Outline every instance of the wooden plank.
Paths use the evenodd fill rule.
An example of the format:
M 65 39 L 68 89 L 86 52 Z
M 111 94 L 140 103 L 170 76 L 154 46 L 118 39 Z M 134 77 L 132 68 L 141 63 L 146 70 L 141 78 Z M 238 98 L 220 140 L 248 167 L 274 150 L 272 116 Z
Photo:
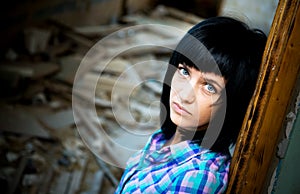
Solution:
M 50 191 L 52 192 L 50 193 L 62 193 L 62 194 L 67 192 L 69 187 L 69 182 L 71 177 L 71 173 L 66 171 L 61 171 L 60 173 L 51 187 Z
M 125 93 L 125 94 L 132 91 L 135 87 L 135 84 L 130 82 L 129 81 L 124 79 L 122 80 L 121 78 L 110 76 L 101 76 L 101 77 L 97 74 L 91 73 L 89 73 L 85 75 L 83 81 L 83 86 L 88 88 L 89 86 L 95 87 L 93 84 L 97 84 L 96 86 L 96 94 L 97 96 L 97 92 L 105 91 L 110 92 L 113 90 L 118 91 L 118 93 Z
M 181 21 L 184 21 L 192 24 L 196 24 L 203 20 L 203 18 L 201 18 L 193 14 L 179 10 L 175 8 L 170 7 L 161 5 L 157 8 L 161 10 L 160 11 L 165 13 L 165 15 L 170 15 L 170 16 L 175 18 Z
M 0 108 L 0 131 L 5 131 L 19 134 L 38 137 L 42 138 L 51 139 L 52 137 L 50 133 L 46 130 L 44 128 L 38 121 L 35 116 L 30 113 L 24 109 L 20 107 L 16 107 L 4 106 Z
M 80 167 L 77 168 L 79 169 L 75 169 L 72 174 L 72 178 L 70 184 L 70 186 L 66 194 L 75 194 L 79 192 L 82 180 L 85 170 L 87 162 L 87 158 L 81 158 L 79 159 Z
M 110 34 L 122 29 L 126 27 L 129 27 L 129 25 L 123 24 L 125 25 L 115 24 L 108 24 L 110 25 L 105 25 L 87 26 L 82 26 L 74 27 L 74 31 L 84 35 L 87 36 L 98 36 L 103 37 Z
M 107 166 L 104 161 L 103 161 L 96 155 L 95 155 L 94 151 L 96 151 L 96 153 L 102 152 L 101 156 L 107 157 L 105 161 L 111 161 L 115 159 L 110 157 L 112 157 L 112 153 L 107 153 L 107 148 L 104 143 L 109 142 L 109 141 L 103 131 L 99 130 L 95 124 L 89 121 L 88 113 L 83 113 L 82 108 L 83 107 L 75 106 L 77 107 L 74 110 L 74 114 L 76 119 L 77 117 L 83 125 L 82 127 L 85 127 L 85 131 L 89 131 L 93 133 L 95 138 L 94 137 L 95 141 L 91 138 L 90 137 L 89 142 L 87 142 L 89 146 L 92 146 L 93 151 L 93 155 L 97 163 L 98 164 L 109 179 L 115 188 L 116 185 L 117 187 L 118 181 L 114 175 L 111 171 Z M 116 162 L 118 161 L 113 161 L 113 163 L 118 165 L 121 166 Z M 98 150 L 94 148 L 98 146 Z M 96 145 L 97 142 L 100 145 Z
M 19 164 L 17 171 L 16 169 L 16 174 L 12 180 L 7 193 L 10 194 L 16 193 L 15 192 L 19 184 L 24 171 L 28 161 L 30 158 L 27 156 L 23 156 Z
M 70 86 L 60 82 L 51 80 L 43 80 L 43 84 L 45 88 L 53 94 L 59 95 L 61 97 L 69 101 L 73 100 L 72 99 L 72 88 Z
M 78 44 L 82 46 L 87 46 L 85 47 L 91 48 L 93 45 L 94 47 L 95 42 L 91 40 L 87 37 L 82 34 L 78 33 L 79 32 L 74 31 L 74 29 L 66 24 L 60 21 L 52 19 L 48 20 L 48 22 L 50 25 L 54 25 L 55 26 L 60 30 L 61 30 L 64 35 L 72 40 Z
M 56 79 L 63 81 L 71 85 L 73 84 L 76 73 L 79 66 L 83 58 L 84 57 L 78 54 L 73 54 L 75 55 L 71 55 L 65 56 L 60 58 L 59 61 L 61 67 L 60 70 L 55 76 Z
M 93 89 L 89 88 L 78 88 L 77 86 L 77 88 L 73 90 L 73 95 L 86 101 L 87 102 L 91 103 L 95 103 L 95 105 L 103 108 L 107 108 L 112 106 L 111 101 L 111 100 L 100 98 L 94 94 Z
M 13 73 L 20 76 L 33 79 L 37 79 L 53 74 L 59 70 L 59 66 L 58 65 L 54 63 L 44 62 L 33 63 L 27 62 L 11 62 L 13 63 L 1 64 L 0 67 L 0 75 L 2 75 L 6 73 Z
M 130 65 L 129 61 L 119 58 L 113 60 L 109 62 L 108 63 L 108 59 L 101 61 L 93 68 L 94 71 L 102 73 L 103 72 L 114 73 L 118 75 L 122 74 L 126 69 L 130 67 Z
M 112 184 L 112 186 L 116 188 L 117 187 L 119 182 L 116 178 L 115 176 L 108 167 L 106 163 L 96 156 L 95 155 L 95 159 L 97 163 L 101 169 L 105 174 L 108 178 Z
M 158 24 L 170 26 L 174 26 L 175 27 L 183 30 L 186 31 L 192 27 L 193 25 L 193 24 L 175 19 L 171 17 L 165 17 L 161 18 L 157 17 L 149 17 L 141 15 L 134 15 L 133 14 L 123 17 L 123 20 L 126 22 L 136 23 L 137 25 L 144 24 Z M 169 32 L 172 33 L 176 33 L 174 32 Z
M 39 120 L 48 127 L 52 129 L 57 129 L 55 130 L 66 128 L 64 127 L 69 127 L 75 123 L 73 115 L 73 110 L 70 108 L 67 109 L 58 111 L 52 114 L 51 113 L 39 116 Z
M 96 194 L 100 193 L 101 189 L 104 176 L 104 172 L 102 170 L 98 170 L 95 174 L 94 177 L 93 182 L 90 189 L 88 193 L 91 194 Z
M 54 174 L 54 171 L 52 167 L 48 167 L 50 168 L 45 172 L 43 174 L 42 180 L 39 186 L 39 193 L 47 193 L 51 184 L 52 179 Z
M 279 2 L 266 47 L 262 63 L 261 75 L 251 104 L 248 109 L 236 147 L 231 166 L 230 182 L 228 186 L 227 193 L 266 193 L 266 188 L 269 183 L 273 169 L 272 166 L 272 161 L 275 157 L 278 139 L 283 130 L 282 128 L 294 90 L 300 71 L 300 36 L 300 17 L 299 0 L 288 0 Z
M 45 29 L 30 27 L 32 28 L 26 28 L 24 31 L 24 39 L 25 47 L 30 54 L 34 54 L 41 53 L 46 51 L 48 47 L 48 43 L 50 39 L 51 35 L 51 31 L 47 29 Z

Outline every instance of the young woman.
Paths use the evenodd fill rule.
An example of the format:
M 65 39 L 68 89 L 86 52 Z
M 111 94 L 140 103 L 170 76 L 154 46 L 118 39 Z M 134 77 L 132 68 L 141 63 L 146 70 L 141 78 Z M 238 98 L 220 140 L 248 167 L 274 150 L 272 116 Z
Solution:
M 250 28 L 244 23 L 228 17 L 213 17 L 205 20 L 196 25 L 182 38 L 171 57 L 170 64 L 166 73 L 161 100 L 161 128 L 152 135 L 145 147 L 131 158 L 128 162 L 125 171 L 116 192 L 117 193 L 222 193 L 226 190 L 231 156 L 228 148 L 235 143 L 247 108 L 254 91 L 264 48 L 266 40 L 266 36 L 262 31 Z

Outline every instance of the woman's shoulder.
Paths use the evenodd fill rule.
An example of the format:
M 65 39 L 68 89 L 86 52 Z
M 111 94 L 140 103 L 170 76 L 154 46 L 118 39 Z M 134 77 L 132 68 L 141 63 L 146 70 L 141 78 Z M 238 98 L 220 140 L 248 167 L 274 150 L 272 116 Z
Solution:
M 194 157 L 177 167 L 176 171 L 177 171 L 176 177 L 173 181 L 172 186 L 176 186 L 178 188 L 188 189 L 189 191 L 193 191 L 197 192 L 201 191 L 201 193 L 216 193 L 223 192 L 227 186 L 229 170 L 230 162 L 230 157 L 220 154 L 212 152 L 206 152 L 201 155 L 198 155 Z
M 178 167 L 185 169 L 190 172 L 194 173 L 198 173 L 198 171 L 207 171 L 219 173 L 225 173 L 229 172 L 229 168 L 231 159 L 231 156 L 229 155 L 213 152 L 209 150 L 203 150 L 198 153 L 200 154 L 196 154 L 192 157 L 191 157 L 186 161 L 179 166 Z

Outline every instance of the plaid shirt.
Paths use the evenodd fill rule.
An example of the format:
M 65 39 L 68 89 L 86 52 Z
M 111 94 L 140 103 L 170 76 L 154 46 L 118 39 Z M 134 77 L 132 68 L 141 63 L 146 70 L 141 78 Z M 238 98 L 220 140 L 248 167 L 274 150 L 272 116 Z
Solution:
M 131 158 L 129 160 L 119 185 L 115 193 L 117 194 L 122 193 L 152 193 L 203 193 L 207 194 L 216 193 L 223 193 L 227 186 L 230 161 L 230 156 L 222 155 L 218 153 L 212 152 L 207 149 L 201 148 L 196 142 L 186 141 L 174 145 L 163 147 L 166 141 L 160 129 L 150 138 L 144 149 L 138 152 Z

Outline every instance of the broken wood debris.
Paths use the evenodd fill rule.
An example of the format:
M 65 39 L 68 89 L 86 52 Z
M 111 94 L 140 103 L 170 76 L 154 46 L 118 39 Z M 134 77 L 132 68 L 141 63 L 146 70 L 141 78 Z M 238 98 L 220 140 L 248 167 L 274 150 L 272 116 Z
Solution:
M 8 132 L 20 134 L 30 136 L 34 136 L 47 139 L 51 138 L 51 136 L 49 132 L 43 128 L 35 117 L 27 111 L 22 108 L 7 106 L 3 106 L 0 110 L 0 131 L 3 132 Z
M 52 114 L 43 115 L 39 117 L 39 120 L 49 128 L 58 130 L 70 126 L 74 125 L 75 123 L 73 116 L 73 110 L 71 109 L 65 109 L 67 110 L 62 110 L 58 112 L 56 112 Z
M 26 28 L 24 31 L 25 40 L 25 44 L 26 48 L 30 54 L 32 54 L 41 53 L 46 51 L 49 40 L 51 36 L 51 31 L 46 29 L 37 28 L 33 28 Z
M 5 98 L 1 99 L 0 118 L 0 147 L 2 152 L 0 172 L 1 180 L 4 184 L 6 193 L 107 193 L 113 191 L 121 177 L 123 170 L 110 164 L 122 165 L 135 151 L 142 148 L 147 140 L 147 135 L 142 138 L 135 138 L 133 134 L 149 134 L 159 127 L 159 102 L 163 79 L 171 52 L 181 37 L 177 33 L 161 28 L 153 28 L 149 25 L 137 29 L 126 28 L 136 24 L 161 24 L 174 26 L 185 31 L 195 22 L 195 17 L 187 15 L 182 21 L 184 14 L 165 7 L 166 14 L 160 16 L 154 13 L 149 16 L 141 15 L 128 15 L 121 20 L 128 24 L 74 27 L 55 21 L 46 21 L 42 28 L 31 26 L 24 30 L 24 54 L 20 49 L 8 48 L 5 60 L 0 63 L 1 81 L 5 81 L 1 89 L 6 92 Z M 86 58 L 87 51 L 106 35 L 112 35 L 110 39 L 105 41 L 100 45 Z M 104 138 L 108 135 L 115 140 L 111 143 L 106 143 Z M 73 100 L 80 101 L 80 107 L 72 107 Z M 74 114 L 84 119 L 75 123 Z M 118 144 L 130 149 L 119 149 Z M 80 108 L 80 115 L 73 111 Z M 91 106 L 95 111 L 96 115 L 92 114 Z M 86 130 L 78 131 L 79 126 Z M 81 67 L 84 73 L 77 71 Z M 144 46 L 135 48 L 136 44 Z M 89 65 L 83 67 L 84 62 Z M 104 158 L 98 157 L 100 153 Z
M 193 14 L 187 13 L 183 11 L 178 10 L 178 9 L 162 5 L 160 5 L 153 11 L 152 16 L 157 17 L 170 16 L 179 20 L 187 22 L 192 24 L 196 24 L 203 20 L 203 18 L 201 18 Z
M 59 68 L 59 66 L 58 65 L 54 63 L 44 62 L 35 63 L 27 62 L 11 62 L 13 63 L 4 64 L 0 64 L 0 74 L 13 73 L 18 75 L 24 77 L 32 79 L 37 79 L 45 77 L 55 73 L 56 72 L 58 72 Z
M 54 19 L 46 21 L 48 22 L 48 23 L 55 26 L 60 29 L 63 34 L 67 37 L 71 39 L 82 46 L 84 46 L 90 48 L 93 46 L 94 46 L 95 42 L 94 42 L 88 38 L 84 36 L 84 35 L 77 32 L 72 29 L 73 28 L 68 26 L 68 25 L 61 22 L 57 20 L 52 20 Z

